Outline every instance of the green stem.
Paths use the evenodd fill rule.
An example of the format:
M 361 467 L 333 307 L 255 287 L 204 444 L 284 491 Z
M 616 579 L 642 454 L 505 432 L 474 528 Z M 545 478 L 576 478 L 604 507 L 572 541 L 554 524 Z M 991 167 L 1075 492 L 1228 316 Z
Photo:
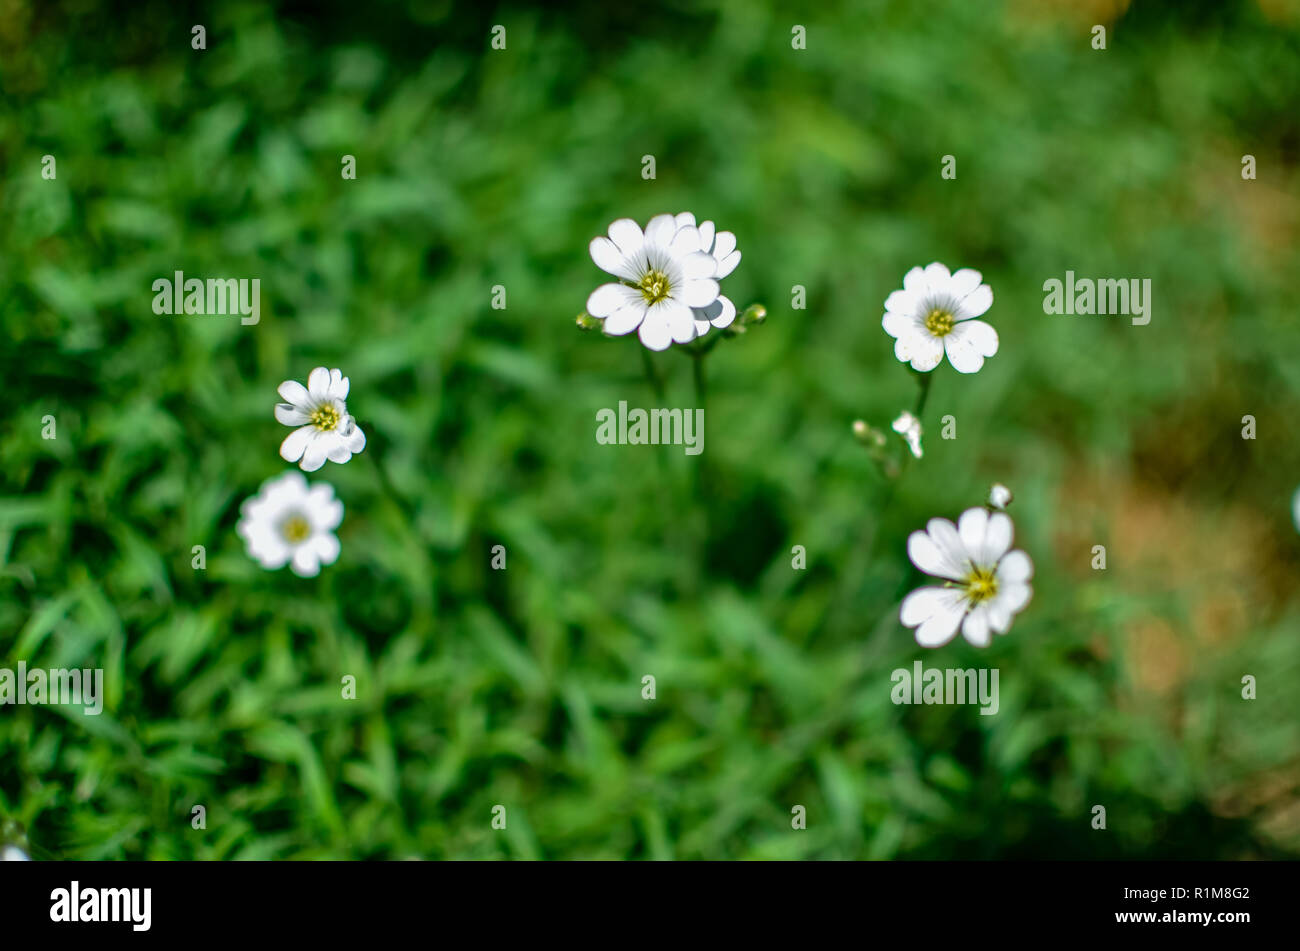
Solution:
M 693 377 L 696 403 L 702 411 L 701 431 L 697 437 L 704 447 L 708 446 L 706 435 L 708 423 L 707 400 L 707 384 L 705 366 L 707 351 L 690 351 L 693 363 Z M 696 461 L 695 476 L 697 495 L 707 503 L 704 494 L 709 487 L 704 472 L 704 458 L 702 452 Z
M 658 401 L 662 404 L 664 397 L 664 390 L 663 383 L 655 368 L 647 348 L 639 345 L 645 374 Z

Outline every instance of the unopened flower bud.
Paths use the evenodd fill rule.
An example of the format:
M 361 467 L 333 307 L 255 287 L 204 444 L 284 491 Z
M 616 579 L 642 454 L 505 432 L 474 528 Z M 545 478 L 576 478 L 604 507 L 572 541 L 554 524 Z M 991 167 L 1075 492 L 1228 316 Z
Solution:
M 989 503 L 994 509 L 1003 510 L 1013 501 L 1013 496 L 1010 490 L 1004 484 L 998 483 L 992 486 L 989 497 Z
M 578 315 L 576 319 L 576 324 L 580 330 L 587 331 L 601 329 L 603 325 L 602 321 L 583 312 Z

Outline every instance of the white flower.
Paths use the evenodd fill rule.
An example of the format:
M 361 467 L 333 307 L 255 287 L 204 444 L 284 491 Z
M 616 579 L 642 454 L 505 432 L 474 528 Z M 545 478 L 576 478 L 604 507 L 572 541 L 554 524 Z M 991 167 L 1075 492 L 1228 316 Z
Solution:
M 702 251 L 713 257 L 716 267 L 714 278 L 719 281 L 731 274 L 741 261 L 741 253 L 736 247 L 737 241 L 734 233 L 727 231 L 717 232 L 713 221 L 706 221 L 698 225 Z M 736 317 L 736 307 L 728 297 L 720 293 L 715 301 L 703 308 L 692 307 L 697 338 L 704 336 L 711 327 L 721 329 L 730 325 Z M 694 214 L 688 212 L 677 214 L 675 221 L 679 228 L 696 225 Z
M 1293 518 L 1298 531 L 1300 531 L 1300 489 L 1298 489 L 1293 499 Z
M 921 446 L 922 426 L 920 420 L 910 412 L 904 411 L 892 424 L 892 429 L 903 437 L 914 457 L 920 459 L 923 455 Z
M 981 369 L 985 358 L 994 355 L 998 348 L 998 336 L 991 324 L 975 319 L 987 312 L 993 301 L 991 289 L 981 282 L 981 272 L 964 268 L 951 275 L 943 264 L 935 262 L 925 268 L 914 267 L 905 275 L 903 290 L 893 291 L 886 300 L 882 325 L 890 336 L 896 338 L 895 356 L 919 371 L 930 371 L 936 368 L 946 352 L 950 363 L 960 372 L 973 373 Z
M 347 412 L 345 400 L 349 391 L 349 380 L 337 369 L 318 367 L 311 371 L 306 388 L 295 381 L 284 381 L 277 390 L 287 402 L 275 405 L 275 417 L 282 424 L 299 427 L 284 439 L 280 448 L 281 457 L 292 463 L 301 459 L 301 469 L 309 472 L 319 470 L 327 459 L 342 464 L 365 448 L 365 435 Z
M 901 604 L 900 619 L 905 626 L 915 628 L 916 641 L 923 647 L 939 647 L 951 640 L 960 628 L 967 641 L 980 648 L 990 645 L 992 632 L 1007 633 L 1014 616 L 1030 602 L 1033 565 L 1026 552 L 1011 549 L 1014 528 L 1008 515 L 979 507 L 964 511 L 956 525 L 947 519 L 931 518 L 925 531 L 912 532 L 908 540 L 908 555 L 920 570 L 947 581 L 946 585 L 919 588 L 908 595 Z
M 334 497 L 333 487 L 323 482 L 310 486 L 300 472 L 290 471 L 263 484 L 257 496 L 251 497 L 243 503 L 237 530 L 246 543 L 248 553 L 266 569 L 279 569 L 289 562 L 293 572 L 303 578 L 318 575 L 321 564 L 332 564 L 340 553 L 340 544 L 333 532 L 343 518 L 343 504 Z
M 618 219 L 609 226 L 609 237 L 597 237 L 590 243 L 590 254 L 599 268 L 621 279 L 598 287 L 587 300 L 587 314 L 604 320 L 604 333 L 617 336 L 637 330 L 642 344 L 659 352 L 674 343 L 689 343 L 696 335 L 694 308 L 706 310 L 718 299 L 717 262 L 712 254 L 704 252 L 700 230 L 693 224 L 693 216 L 662 214 L 651 219 L 644 232 L 632 219 Z
M 994 509 L 1003 510 L 1013 501 L 1013 495 L 1009 489 L 1004 485 L 1000 483 L 996 483 L 991 488 L 989 498 L 989 503 Z
M 0 852 L 0 861 L 29 861 L 29 857 L 23 852 L 15 846 L 5 846 Z

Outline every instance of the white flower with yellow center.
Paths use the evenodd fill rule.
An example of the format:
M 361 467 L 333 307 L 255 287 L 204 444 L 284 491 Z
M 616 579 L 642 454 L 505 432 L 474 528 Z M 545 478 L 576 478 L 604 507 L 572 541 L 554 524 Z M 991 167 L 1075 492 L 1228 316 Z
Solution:
M 890 336 L 896 338 L 895 356 L 918 371 L 928 372 L 936 368 L 946 354 L 953 367 L 961 373 L 977 373 L 986 358 L 994 355 L 998 348 L 998 336 L 992 325 L 976 319 L 985 313 L 994 301 L 991 290 L 977 270 L 963 269 L 951 274 L 946 266 L 936 262 L 925 268 L 914 267 L 905 276 L 903 289 L 895 291 L 886 299 L 882 326 Z
M 354 453 L 362 451 L 367 443 L 364 434 L 347 411 L 345 400 L 349 391 L 349 380 L 337 369 L 318 367 L 311 371 L 306 388 L 295 381 L 284 381 L 277 390 L 287 402 L 275 405 L 275 417 L 282 424 L 298 427 L 281 443 L 280 454 L 289 463 L 301 461 L 301 469 L 309 472 L 319 470 L 327 459 L 339 463 L 346 463 Z
M 734 233 L 727 231 L 717 231 L 713 221 L 705 221 L 697 226 L 700 237 L 701 250 L 714 258 L 716 268 L 714 278 L 719 281 L 731 274 L 739 264 L 741 256 Z M 693 307 L 692 311 L 697 337 L 703 337 L 711 327 L 721 329 L 730 325 L 735 319 L 737 312 L 735 305 L 728 297 L 719 293 L 715 301 L 703 308 Z M 677 215 L 675 220 L 679 228 L 696 226 L 695 216 L 688 211 Z
M 905 626 L 915 629 L 916 642 L 925 647 L 938 647 L 951 641 L 959 629 L 968 642 L 980 648 L 990 645 L 992 632 L 1003 634 L 1010 629 L 1014 615 L 1024 609 L 1031 597 L 1032 562 L 1025 552 L 1011 549 L 1014 528 L 1009 516 L 1001 512 L 990 513 L 982 507 L 969 509 L 960 516 L 957 524 L 942 518 L 930 519 L 925 530 L 913 532 L 908 539 L 908 555 L 921 571 L 946 581 L 944 585 L 919 588 L 908 595 L 901 604 L 900 619 Z
M 718 298 L 719 286 L 715 276 L 717 262 L 712 255 L 703 251 L 700 230 L 693 224 L 693 217 L 664 214 L 652 218 L 644 231 L 631 219 L 618 219 L 609 226 L 609 237 L 596 237 L 590 244 L 590 253 L 598 267 L 621 280 L 617 283 L 607 283 L 594 290 L 587 302 L 587 314 L 603 320 L 604 333 L 617 336 L 637 330 L 642 344 L 659 352 L 674 343 L 687 343 L 697 336 L 693 308 L 708 309 Z
M 333 564 L 340 552 L 340 544 L 333 532 L 342 521 L 343 507 L 329 484 L 321 483 L 310 486 L 300 472 L 290 471 L 263 484 L 257 496 L 251 497 L 242 504 L 237 533 L 244 539 L 249 554 L 266 569 L 278 569 L 289 563 L 293 572 L 302 577 L 316 577 L 322 564 Z

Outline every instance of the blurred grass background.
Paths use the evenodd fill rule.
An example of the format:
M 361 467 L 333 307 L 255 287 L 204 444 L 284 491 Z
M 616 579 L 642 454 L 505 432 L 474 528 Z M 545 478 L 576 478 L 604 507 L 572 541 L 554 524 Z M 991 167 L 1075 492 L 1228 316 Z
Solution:
M 1295 857 L 1300 854 L 1300 543 L 1289 505 L 1300 478 L 1300 335 L 1294 283 L 1300 271 L 1300 6 L 1290 0 L 711 3 L 539 9 L 520 4 L 219 4 L 190 16 L 170 4 L 0 0 L 0 372 L 0 665 L 105 667 L 109 700 L 100 718 L 57 707 L 0 707 L 0 835 L 42 858 L 596 858 Z M 607 341 L 572 324 L 601 275 L 586 247 L 615 218 L 688 210 L 736 232 L 745 259 L 724 288 L 739 305 L 764 301 L 768 323 L 710 356 L 708 541 L 681 448 L 597 446 L 594 415 L 601 407 L 654 405 L 633 337 Z M 371 444 L 360 458 L 318 471 L 345 502 L 341 559 L 314 581 L 258 570 L 234 532 L 240 502 L 281 471 L 275 387 L 320 365 L 343 368 Z M 1035 601 L 993 648 L 922 651 L 896 619 L 898 599 L 919 580 L 904 556 L 907 532 L 981 502 L 994 480 L 1012 486 L 1018 543 L 1036 562 Z M 890 491 L 849 431 L 855 417 L 885 427 L 916 395 L 880 324 L 883 300 L 911 266 L 936 260 L 985 273 L 1002 348 L 975 377 L 939 369 L 925 415 L 927 455 Z M 1002 708 L 893 706 L 889 672 L 920 657 L 927 665 L 999 667 Z M 1153 321 L 1044 315 L 1042 283 L 1070 269 L 1081 277 L 1151 278 Z M 262 321 L 154 315 L 151 282 L 173 274 L 261 279 Z M 692 406 L 689 359 L 658 354 L 671 406 Z M 418 511 L 410 521 L 380 490 L 375 452 Z M 1258 180 L 1241 180 L 1242 155 L 1257 156 Z M 345 674 L 358 677 L 358 700 L 339 699 Z M 790 830 L 793 805 L 808 808 L 808 830 Z M 1090 569 L 1094 544 L 1107 545 L 1108 570 Z M 191 50 L 192 24 L 207 26 L 207 50 Z M 958 439 L 937 438 L 945 414 L 957 417 Z M 1108 26 L 1108 50 L 1090 48 L 1095 23 Z M 1090 828 L 1092 805 L 1107 806 L 1107 831 Z M 489 49 L 492 25 L 507 27 L 507 49 Z M 357 156 L 357 180 L 340 178 L 342 155 Z M 806 546 L 807 570 L 791 570 L 791 546 Z M 507 830 L 490 828 L 493 805 L 508 807 Z M 1241 699 L 1243 675 L 1258 678 L 1258 700 Z M 807 27 L 807 50 L 791 49 L 792 25 Z M 57 180 L 41 179 L 42 155 L 57 157 Z M 940 179 L 943 155 L 956 156 L 957 180 Z M 807 310 L 791 309 L 791 286 L 807 288 Z M 1258 440 L 1241 439 L 1243 415 L 1257 418 Z M 657 677 L 657 700 L 641 699 L 643 675 Z M 495 544 L 508 550 L 506 571 L 488 565 Z

